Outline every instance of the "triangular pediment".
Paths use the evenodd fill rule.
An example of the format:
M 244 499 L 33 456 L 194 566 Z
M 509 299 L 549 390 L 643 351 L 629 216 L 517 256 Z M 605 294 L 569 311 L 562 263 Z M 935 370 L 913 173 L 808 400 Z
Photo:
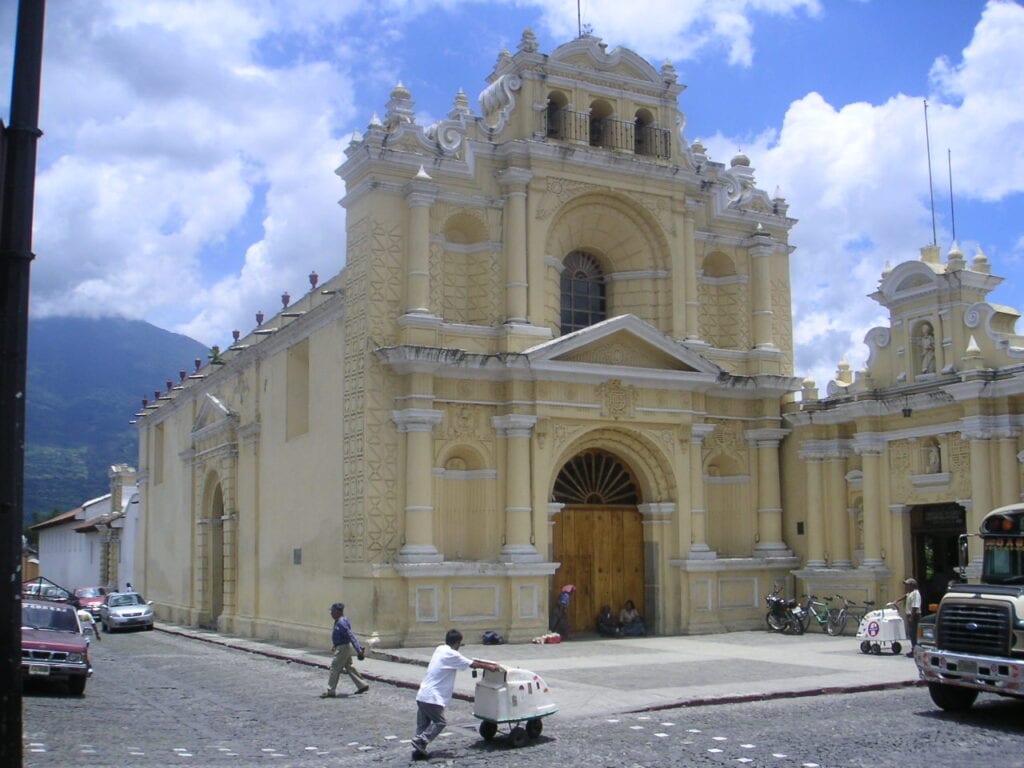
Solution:
M 582 366 L 622 367 L 718 376 L 721 372 L 719 366 L 633 315 L 623 315 L 602 322 L 537 346 L 524 352 L 533 364 L 549 363 L 578 364 Z
M 234 415 L 230 409 L 220 400 L 212 394 L 207 393 L 202 399 L 200 409 L 192 429 L 193 436 L 205 429 L 231 420 Z

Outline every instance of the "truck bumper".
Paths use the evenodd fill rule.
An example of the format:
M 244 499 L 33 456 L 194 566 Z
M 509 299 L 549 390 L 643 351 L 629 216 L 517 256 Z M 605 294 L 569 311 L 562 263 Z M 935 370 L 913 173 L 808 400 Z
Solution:
M 946 651 L 918 645 L 915 651 L 915 659 L 920 677 L 924 681 L 968 687 L 982 691 L 1024 698 L 1024 660 L 1006 658 L 971 655 L 959 652 Z

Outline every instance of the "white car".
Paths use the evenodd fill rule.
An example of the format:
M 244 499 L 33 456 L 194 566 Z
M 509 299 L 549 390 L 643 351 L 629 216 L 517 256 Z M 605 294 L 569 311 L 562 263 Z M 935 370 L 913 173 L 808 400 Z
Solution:
M 145 601 L 140 594 L 133 592 L 108 594 L 100 608 L 100 622 L 105 632 L 111 632 L 116 629 L 140 627 L 149 630 L 153 629 L 154 615 L 151 601 Z

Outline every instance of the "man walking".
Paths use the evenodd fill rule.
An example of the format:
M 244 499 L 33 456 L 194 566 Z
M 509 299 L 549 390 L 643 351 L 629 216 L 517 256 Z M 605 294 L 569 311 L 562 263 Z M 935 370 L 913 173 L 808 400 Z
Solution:
M 446 728 L 445 708 L 451 703 L 457 671 L 461 669 L 480 668 L 495 671 L 503 670 L 501 666 L 493 662 L 468 658 L 459 652 L 463 637 L 457 629 L 451 629 L 446 633 L 445 643 L 435 649 L 417 694 L 417 721 L 416 736 L 411 742 L 418 756 L 427 756 L 426 746 Z
M 343 615 L 345 606 L 339 602 L 331 605 L 330 613 L 334 621 L 332 633 L 332 641 L 334 657 L 331 665 L 327 691 L 321 694 L 321 698 L 334 698 L 336 694 L 336 689 L 340 676 L 344 671 L 356 686 L 356 694 L 363 694 L 369 689 L 369 685 L 355 668 L 353 662 L 353 650 L 359 660 L 364 660 L 364 650 L 352 630 L 349 620 Z

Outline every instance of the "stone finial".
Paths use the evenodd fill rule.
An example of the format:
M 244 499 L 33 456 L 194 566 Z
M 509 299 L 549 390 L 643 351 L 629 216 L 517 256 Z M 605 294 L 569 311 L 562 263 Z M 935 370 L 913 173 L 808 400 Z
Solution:
M 504 67 L 511 59 L 511 54 L 507 49 L 503 49 L 503 50 L 499 52 L 497 60 L 495 65 L 495 69 L 500 69 Z
M 811 402 L 819 399 L 819 395 L 816 383 L 814 379 L 810 377 L 803 378 L 801 385 L 801 402 Z
M 991 270 L 990 262 L 987 257 L 983 252 L 979 245 L 972 260 L 971 269 L 975 271 L 990 274 Z
M 678 77 L 677 72 L 673 64 L 669 60 L 665 60 L 661 68 L 661 74 L 663 82 L 667 84 L 673 84 L 677 82 Z
M 377 112 L 374 112 L 369 123 L 370 128 L 378 127 L 382 127 L 383 124 Z
M 836 376 L 836 380 L 847 385 L 853 382 L 853 376 L 850 363 L 843 357 L 838 365 Z
M 940 255 L 940 248 L 936 245 L 930 245 L 920 248 L 920 260 L 923 262 L 933 264 L 938 264 L 941 262 Z
M 983 364 L 982 354 L 979 346 L 973 333 L 969 338 L 964 354 L 961 359 L 963 370 L 967 371 L 980 369 Z
M 892 266 L 890 261 L 887 259 L 883 267 L 882 274 L 883 279 L 889 275 L 892 271 Z
M 384 124 L 388 131 L 392 131 L 402 124 L 411 124 L 415 123 L 414 103 L 411 98 L 411 92 L 399 81 L 392 91 L 390 99 L 386 105 L 387 109 L 385 116 Z
M 962 270 L 965 265 L 965 258 L 956 241 L 953 242 L 947 256 L 947 261 L 946 272 L 952 272 Z
M 537 39 L 531 28 L 526 28 L 523 33 L 518 48 L 519 51 L 527 53 L 535 53 L 539 48 Z
M 732 159 L 730 165 L 732 167 L 740 166 L 745 167 L 750 167 L 751 163 L 749 157 L 739 151 Z
M 471 112 L 468 98 L 464 91 L 460 88 L 454 99 L 453 107 L 447 116 L 451 119 L 458 119 L 462 117 L 470 116 Z

